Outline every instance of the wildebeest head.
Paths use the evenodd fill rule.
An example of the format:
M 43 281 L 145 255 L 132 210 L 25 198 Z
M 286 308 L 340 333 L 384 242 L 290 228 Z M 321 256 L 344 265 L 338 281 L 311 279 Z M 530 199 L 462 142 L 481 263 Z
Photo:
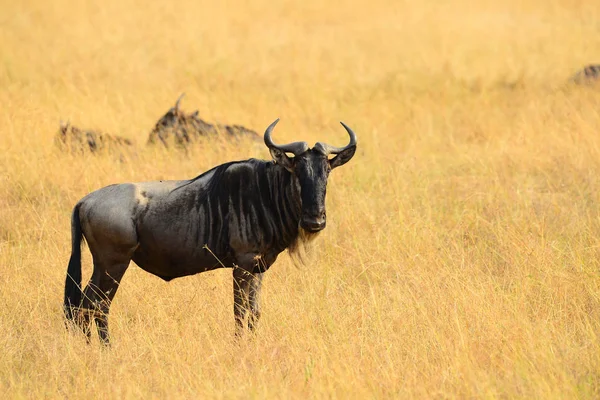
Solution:
M 57 144 L 62 147 L 66 146 L 69 149 L 73 151 L 82 151 L 89 150 L 92 152 L 99 150 L 101 140 L 98 138 L 102 135 L 98 132 L 91 130 L 87 130 L 81 129 L 73 125 L 68 121 L 65 123 L 61 120 L 59 133 L 57 136 Z
M 271 138 L 272 130 L 280 119 L 276 119 L 265 131 L 264 141 L 268 148 L 274 161 L 284 167 L 296 177 L 300 186 L 302 209 L 302 213 L 299 226 L 307 232 L 315 233 L 325 228 L 326 223 L 325 196 L 328 176 L 331 170 L 348 162 L 355 155 L 357 140 L 355 133 L 345 123 L 341 123 L 350 136 L 350 143 L 344 147 L 335 147 L 318 141 L 312 149 L 306 142 L 295 142 L 283 145 L 276 145 Z M 295 157 L 290 157 L 285 153 L 291 153 Z M 330 159 L 329 155 L 336 155 Z
M 185 118 L 185 114 L 179 108 L 181 100 L 184 96 L 184 93 L 182 93 L 176 102 L 174 107 L 170 108 L 168 112 L 156 123 L 156 128 L 161 128 L 163 129 L 170 128 L 176 125 L 181 119 Z

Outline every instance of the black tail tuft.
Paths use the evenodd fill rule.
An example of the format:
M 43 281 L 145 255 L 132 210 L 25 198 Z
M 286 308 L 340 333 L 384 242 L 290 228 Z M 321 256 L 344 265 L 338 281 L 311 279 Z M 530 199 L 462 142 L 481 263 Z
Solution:
M 68 266 L 67 274 L 65 283 L 64 306 L 65 317 L 70 320 L 75 320 L 75 311 L 81 306 L 82 296 L 81 283 L 82 279 L 81 260 L 81 243 L 83 239 L 79 214 L 79 205 L 76 205 L 73 211 L 71 224 L 72 236 L 72 251 Z

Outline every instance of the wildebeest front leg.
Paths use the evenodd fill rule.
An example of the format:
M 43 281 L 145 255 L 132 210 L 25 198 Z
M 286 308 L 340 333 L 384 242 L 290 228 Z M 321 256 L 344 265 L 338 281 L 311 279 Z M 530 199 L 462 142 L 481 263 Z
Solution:
M 249 272 L 245 267 L 235 266 L 233 272 L 234 315 L 236 324 L 236 334 L 241 334 L 246 323 L 246 315 L 249 313 L 247 325 L 253 331 L 260 316 L 259 300 L 259 296 L 262 278 L 262 273 Z
M 236 326 L 236 334 L 240 334 L 242 332 L 245 318 L 248 308 L 249 300 L 249 285 L 251 278 L 251 273 L 239 266 L 235 266 L 233 269 L 233 284 L 234 306 L 234 315 Z
M 250 330 L 254 330 L 259 320 L 261 315 L 260 306 L 260 293 L 262 284 L 263 274 L 261 273 L 253 273 L 251 281 L 249 285 L 249 309 L 250 313 L 248 321 L 248 326 Z

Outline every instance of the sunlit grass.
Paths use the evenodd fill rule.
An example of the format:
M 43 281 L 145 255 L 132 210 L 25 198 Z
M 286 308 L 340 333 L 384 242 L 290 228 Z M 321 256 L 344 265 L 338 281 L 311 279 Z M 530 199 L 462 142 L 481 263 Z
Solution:
M 585 63 L 600 62 L 597 26 L 600 4 L 573 1 L 431 2 L 377 0 L 366 2 L 206 2 L 150 3 L 133 0 L 99 3 L 34 1 L 3 3 L 0 23 L 0 337 L 0 393 L 11 398 L 592 398 L 600 397 L 600 211 L 600 95 L 596 89 L 565 87 L 565 80 Z M 181 107 L 215 123 L 240 124 L 260 132 L 277 117 L 282 118 L 273 135 L 279 141 L 326 141 L 339 146 L 348 141 L 340 119 L 357 131 L 360 146 L 353 161 L 331 173 L 327 201 L 328 227 L 320 236 L 307 265 L 297 268 L 285 253 L 267 273 L 263 291 L 263 318 L 254 336 L 234 341 L 231 271 L 220 270 L 166 283 L 131 265 L 114 300 L 110 321 L 114 345 L 109 351 L 63 329 L 62 294 L 70 246 L 70 214 L 75 202 L 94 189 L 117 182 L 191 178 L 221 162 L 269 155 L 263 145 L 201 142 L 187 153 L 145 147 L 148 132 L 183 91 L 187 93 Z M 61 120 L 127 137 L 136 143 L 136 153 L 123 159 L 110 154 L 78 156 L 59 151 L 53 141 Z M 84 280 L 91 274 L 91 255 L 84 249 Z

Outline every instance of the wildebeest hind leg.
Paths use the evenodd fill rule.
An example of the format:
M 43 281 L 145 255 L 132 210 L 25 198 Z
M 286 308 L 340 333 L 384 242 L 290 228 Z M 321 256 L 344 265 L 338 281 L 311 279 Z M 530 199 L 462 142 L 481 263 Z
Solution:
M 94 318 L 100 339 L 103 344 L 109 345 L 108 318 L 110 304 L 114 297 L 119 286 L 121 280 L 130 262 L 125 263 L 116 263 L 112 264 L 107 267 L 94 263 L 94 271 L 91 279 L 84 292 L 83 309 L 88 310 L 84 324 L 84 330 L 89 338 L 90 332 L 90 317 Z

